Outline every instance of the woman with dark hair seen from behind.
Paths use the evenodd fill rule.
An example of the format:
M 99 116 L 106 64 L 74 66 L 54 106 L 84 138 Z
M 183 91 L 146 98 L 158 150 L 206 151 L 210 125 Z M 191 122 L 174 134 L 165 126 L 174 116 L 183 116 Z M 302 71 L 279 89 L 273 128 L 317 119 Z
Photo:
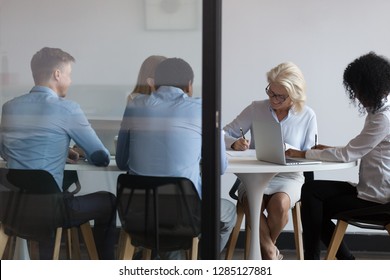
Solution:
M 390 201 L 390 101 L 388 97 L 390 90 L 390 63 L 388 59 L 371 52 L 356 59 L 345 68 L 343 79 L 343 84 L 351 102 L 356 105 L 362 115 L 367 114 L 362 131 L 345 146 L 339 147 L 332 147 L 318 144 L 315 149 L 304 151 L 289 150 L 285 153 L 290 156 L 329 161 L 349 162 L 361 159 L 359 170 L 359 180 L 356 185 L 349 182 L 317 180 L 303 184 L 301 197 L 302 205 L 303 238 L 304 242 L 305 259 L 320 259 L 320 248 L 321 240 L 328 248 L 335 226 L 331 219 L 336 214 L 348 210 L 359 209 L 386 203 Z M 343 241 L 336 255 L 338 260 L 355 259 Z
M 135 97 L 140 94 L 145 94 L 150 95 L 153 90 L 154 78 L 154 73 L 156 68 L 158 64 L 167 58 L 164 56 L 156 55 L 152 55 L 145 59 L 140 68 L 136 84 L 133 90 L 128 97 L 128 102 L 132 102 Z

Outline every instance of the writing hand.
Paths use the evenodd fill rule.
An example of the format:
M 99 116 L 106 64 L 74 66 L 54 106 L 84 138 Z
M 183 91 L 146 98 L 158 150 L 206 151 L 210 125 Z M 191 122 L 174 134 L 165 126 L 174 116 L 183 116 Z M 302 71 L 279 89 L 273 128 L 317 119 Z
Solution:
M 233 143 L 231 147 L 232 147 L 233 150 L 241 151 L 245 151 L 245 150 L 249 149 L 249 147 L 250 141 L 246 139 L 242 138 L 239 138 L 238 140 Z

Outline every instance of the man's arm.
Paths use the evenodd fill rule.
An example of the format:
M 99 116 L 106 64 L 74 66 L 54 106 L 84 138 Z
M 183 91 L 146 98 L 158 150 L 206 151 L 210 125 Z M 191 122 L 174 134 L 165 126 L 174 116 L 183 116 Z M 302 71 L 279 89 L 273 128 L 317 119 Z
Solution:
M 86 117 L 79 106 L 77 105 L 70 119 L 69 117 L 68 132 L 69 136 L 73 139 L 77 146 L 83 150 L 88 161 L 92 164 L 98 166 L 107 166 L 110 161 L 110 155 L 108 150 L 103 144 L 94 131 Z

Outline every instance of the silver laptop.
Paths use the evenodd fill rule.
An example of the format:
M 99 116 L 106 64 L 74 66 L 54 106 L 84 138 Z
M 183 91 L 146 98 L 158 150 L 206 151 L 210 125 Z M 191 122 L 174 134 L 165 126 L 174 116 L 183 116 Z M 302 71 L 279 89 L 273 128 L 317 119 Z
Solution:
M 260 161 L 264 161 L 284 165 L 314 164 L 318 164 L 322 161 L 315 161 L 307 159 L 293 158 L 286 158 L 285 153 L 285 144 L 283 138 L 280 122 L 265 120 L 253 121 L 253 130 L 255 142 L 256 158 Z
M 89 121 L 92 127 L 95 131 L 97 135 L 102 142 L 105 147 L 109 150 L 111 156 L 114 156 L 116 152 L 115 141 L 115 137 L 117 136 L 120 129 L 121 120 L 105 120 L 93 119 L 89 119 Z

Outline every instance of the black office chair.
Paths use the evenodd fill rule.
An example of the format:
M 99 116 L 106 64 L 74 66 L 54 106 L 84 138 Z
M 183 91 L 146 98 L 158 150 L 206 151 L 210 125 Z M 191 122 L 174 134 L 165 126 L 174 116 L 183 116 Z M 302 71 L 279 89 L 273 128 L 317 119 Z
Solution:
M 59 189 L 56 182 L 53 177 L 48 171 L 41 170 L 0 169 L 1 182 L 0 189 L 0 258 L 2 258 L 4 253 L 5 248 L 11 236 L 16 236 L 34 242 L 43 241 L 55 237 L 55 245 L 53 254 L 53 258 L 58 260 L 62 233 L 66 219 L 67 212 L 65 211 L 64 200 L 64 195 Z M 98 259 L 97 252 L 89 222 L 80 225 L 87 249 L 91 259 Z
M 390 202 L 381 205 L 360 209 L 341 212 L 335 215 L 333 218 L 337 220 L 337 224 L 328 248 L 327 253 L 325 257 L 326 260 L 334 260 L 339 247 L 342 241 L 348 225 L 352 225 L 356 226 L 360 228 L 378 230 L 386 230 L 390 236 Z
M 122 259 L 132 259 L 136 247 L 146 248 L 149 253 L 153 250 L 156 252 L 164 251 L 189 250 L 191 259 L 197 259 L 197 254 L 199 238 L 201 231 L 201 201 L 197 192 L 192 182 L 185 178 L 143 176 L 124 174 L 118 176 L 117 187 L 118 212 L 122 227 L 119 258 Z
M 238 177 L 235 182 L 231 188 L 229 192 L 229 196 L 237 201 L 236 208 L 237 215 L 236 224 L 232 231 L 227 245 L 227 249 L 225 257 L 226 260 L 231 260 L 235 249 L 243 218 L 245 216 L 243 204 L 239 201 L 236 193 L 241 182 Z M 304 256 L 302 234 L 301 211 L 301 203 L 302 202 L 298 201 L 291 210 L 294 230 L 294 235 L 297 258 L 299 260 L 303 260 Z M 245 224 L 245 249 L 244 254 L 246 260 L 249 251 L 250 239 L 250 230 L 249 223 L 246 219 Z M 304 172 L 305 182 L 309 181 L 314 180 L 314 172 L 310 171 L 311 172 Z

